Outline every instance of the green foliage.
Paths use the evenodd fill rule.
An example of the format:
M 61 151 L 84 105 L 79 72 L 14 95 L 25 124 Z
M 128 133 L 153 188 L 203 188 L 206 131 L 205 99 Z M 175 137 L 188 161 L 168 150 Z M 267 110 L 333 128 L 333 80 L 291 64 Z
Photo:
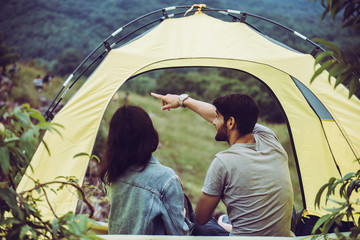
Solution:
M 40 106 L 40 99 L 36 98 L 33 97 L 37 95 L 37 94 L 34 87 L 33 88 L 32 84 L 27 84 L 31 88 L 20 88 L 14 87 L 16 88 L 11 89 L 11 93 L 10 96 L 7 96 L 7 100 L 13 100 L 13 101 L 21 104 L 22 103 L 31 102 L 35 108 Z
M 149 76 L 143 75 L 139 75 L 141 76 L 136 77 L 136 81 L 132 81 L 130 80 L 126 85 L 126 90 L 128 91 L 135 92 L 141 95 L 146 95 L 151 91 L 155 89 L 157 84 L 155 79 Z
M 69 48 L 78 49 L 83 55 L 87 55 L 92 50 L 114 31 L 140 16 L 161 8 L 172 6 L 192 5 L 194 3 L 184 0 L 152 0 L 150 5 L 146 0 L 129 1 L 121 0 L 93 0 L 89 2 L 65 0 L 59 1 L 38 0 L 36 1 L 18 0 L 16 1 L 3 1 L 0 10 L 0 31 L 6 33 L 7 44 L 17 47 L 23 58 L 43 58 L 49 61 L 56 59 L 61 52 Z M 340 26 L 335 25 L 328 21 L 320 23 L 314 20 L 318 14 L 318 9 L 313 8 L 303 0 L 277 0 L 275 5 L 273 1 L 258 0 L 246 1 L 220 0 L 207 0 L 203 2 L 209 7 L 238 10 L 266 17 L 286 25 L 310 38 L 320 37 L 331 41 L 335 40 L 339 46 L 345 46 L 354 40 L 353 35 L 347 31 L 341 31 Z M 294 38 L 293 34 L 284 32 L 279 28 L 253 20 L 249 16 L 248 20 L 269 36 L 281 41 L 297 49 L 305 49 L 305 42 L 298 38 Z M 160 13 L 157 17 L 161 17 Z
M 334 224 L 336 224 L 334 232 L 340 239 L 344 239 L 347 237 L 345 235 L 339 232 L 339 228 L 344 220 L 352 222 L 355 226 L 350 229 L 351 232 L 349 236 L 350 239 L 357 239 L 360 233 L 360 223 L 357 214 L 360 214 L 354 210 L 360 206 L 360 199 L 355 198 L 354 194 L 359 192 L 360 186 L 360 169 L 356 173 L 354 172 L 346 174 L 343 178 L 337 179 L 333 177 L 329 179 L 328 183 L 324 184 L 317 193 L 315 201 L 315 206 L 320 208 L 321 198 L 325 193 L 326 198 L 326 202 L 330 201 L 336 204 L 338 207 L 330 208 L 325 209 L 330 212 L 330 213 L 323 216 L 319 219 L 313 228 L 313 233 L 315 233 L 317 229 L 321 229 L 321 233 L 325 238 L 328 233 L 330 228 Z M 339 196 L 343 201 L 333 200 L 332 197 Z
M 315 65 L 321 63 L 321 66 L 317 68 L 314 74 L 311 79 L 311 82 L 315 80 L 323 71 L 327 70 L 329 73 L 328 79 L 329 83 L 333 84 L 335 88 L 341 83 L 347 85 L 349 88 L 349 99 L 360 87 L 360 55 L 359 46 L 353 49 L 353 51 L 349 50 L 346 56 L 337 46 L 330 42 L 320 39 L 315 39 L 315 41 L 321 42 L 330 49 L 317 55 L 316 58 Z M 337 80 L 334 82 L 330 81 L 332 76 Z
M 355 29 L 356 31 L 360 31 L 360 18 L 359 14 L 360 4 L 358 1 L 348 0 L 338 1 L 340 0 L 331 1 L 333 0 L 321 0 L 321 4 L 325 9 L 323 12 L 321 19 L 323 20 L 326 16 L 326 15 L 330 14 L 332 19 L 335 20 L 337 15 L 341 12 L 343 14 L 342 19 L 342 27 L 351 27 Z M 312 1 L 317 2 L 317 0 Z
M 20 56 L 19 54 L 15 52 L 15 48 L 14 47 L 10 47 L 5 44 L 3 35 L 0 31 L 0 67 L 2 67 L 4 72 L 7 65 L 14 63 L 20 58 Z
M 43 91 L 40 93 L 37 92 L 35 86 L 34 88 L 33 79 L 38 75 L 44 77 L 46 73 L 44 67 L 39 65 L 38 61 L 24 61 L 18 62 L 17 66 L 20 70 L 13 75 L 14 76 L 9 76 L 8 82 L 2 81 L 0 85 L 0 102 L 2 105 L 6 103 L 10 105 L 14 104 L 19 105 L 26 103 L 30 103 L 33 108 L 41 110 L 46 107 L 48 101 L 52 99 L 56 94 L 58 92 L 64 81 L 64 79 L 57 77 L 53 77 L 50 83 L 43 85 Z M 68 92 L 72 94 L 75 89 Z M 65 100 L 67 100 L 69 96 L 65 96 Z M 81 82 L 82 80 L 78 81 Z
M 360 46 L 359 42 L 355 41 L 349 46 L 341 50 L 335 43 L 316 38 L 315 40 L 325 45 L 329 49 L 324 52 L 317 55 L 316 58 L 315 66 L 320 63 L 322 65 L 317 68 L 311 79 L 311 82 L 324 71 L 327 70 L 329 73 L 329 83 L 332 76 L 337 80 L 333 83 L 335 88 L 342 83 L 349 87 L 349 98 L 356 93 L 360 94 Z M 360 30 L 360 3 L 357 1 L 348 0 L 342 1 L 329 1 L 321 0 L 321 4 L 324 9 L 322 16 L 322 20 L 330 13 L 332 19 L 336 22 L 336 17 L 339 13 L 343 12 L 342 21 L 342 27 L 345 28 L 351 27 L 357 34 Z M 317 0 L 312 1 L 317 2 Z
M 55 123 L 48 123 L 39 112 L 31 108 L 28 104 L 24 104 L 15 108 L 12 111 L 3 106 L 0 111 L 0 222 L 0 237 L 10 239 L 101 239 L 88 233 L 92 225 L 97 223 L 93 220 L 89 219 L 87 215 L 76 215 L 71 212 L 59 217 L 55 213 L 48 198 L 48 191 L 55 193 L 62 190 L 65 187 L 75 189 L 82 200 L 92 209 L 91 205 L 86 200 L 84 192 L 73 177 L 60 177 L 64 180 L 57 179 L 51 182 L 41 183 L 34 179 L 34 188 L 21 192 L 16 192 L 15 190 L 20 180 L 25 173 L 25 169 L 29 166 L 31 158 L 40 140 L 41 132 L 45 130 L 59 132 L 57 128 L 62 127 Z M 42 217 L 38 203 L 45 200 L 55 217 L 52 221 Z M 43 143 L 49 154 L 50 153 L 45 142 Z
M 2 107 L 0 114 L 0 123 L 2 130 L 0 133 L 0 152 L 2 156 L 0 160 L 1 172 L 0 178 L 1 180 L 1 185 L 6 185 L 8 184 L 15 189 L 21 178 L 25 172 L 25 170 L 29 163 L 31 158 L 34 153 L 39 142 L 40 133 L 44 130 L 57 131 L 54 127 L 59 125 L 47 123 L 43 116 L 37 111 L 33 109 L 28 104 L 24 104 L 17 107 L 11 112 L 6 112 L 6 106 Z
M 56 60 L 56 63 L 53 69 L 53 72 L 58 75 L 63 76 L 71 74 L 75 69 L 81 62 L 83 60 L 83 56 L 79 50 L 70 48 L 65 50 L 60 54 Z
M 355 226 L 350 229 L 351 233 L 348 237 L 356 240 L 360 233 L 358 214 L 355 209 L 360 206 L 360 200 L 353 195 L 354 192 L 358 193 L 360 186 L 360 169 L 355 173 L 349 173 L 339 180 L 333 177 L 319 189 L 315 201 L 315 207 L 320 207 L 321 201 L 321 197 L 326 190 L 326 197 L 325 206 L 329 200 L 334 203 L 338 207 L 325 209 L 330 213 L 323 216 L 317 221 L 313 229 L 314 234 L 318 228 L 325 238 L 332 226 L 335 225 L 334 231 L 338 238 L 344 239 L 348 238 L 341 233 L 338 226 L 341 226 L 343 220 L 351 221 Z M 319 64 L 322 64 L 316 70 L 310 81 L 313 81 L 325 70 L 329 71 L 328 81 L 334 84 L 335 89 L 341 82 L 349 87 L 349 98 L 358 91 L 360 90 L 360 49 L 357 43 L 343 51 L 333 43 L 320 39 L 314 39 L 326 45 L 330 49 L 316 56 L 315 67 Z M 360 16 L 359 11 L 360 5 L 359 1 L 346 0 L 344 1 L 330 1 L 321 0 L 321 4 L 324 9 L 322 16 L 322 21 L 329 12 L 332 19 L 336 22 L 336 16 L 341 12 L 343 13 L 342 24 L 342 28 L 351 27 L 358 33 L 360 29 Z M 341 201 L 330 198 L 335 196 L 340 197 Z M 335 83 L 331 82 L 331 76 L 336 79 Z M 336 188 L 340 188 L 337 194 Z M 312 0 L 316 3 L 318 0 Z
M 58 218 L 54 213 L 55 218 L 52 220 L 45 220 L 42 216 L 37 204 L 43 196 L 51 208 L 51 206 L 48 200 L 46 191 L 56 192 L 62 190 L 65 186 L 74 188 L 83 195 L 82 189 L 75 183 L 74 179 L 68 179 L 68 181 L 54 181 L 41 184 L 34 181 L 35 187 L 27 191 L 18 193 L 12 188 L 0 188 L 0 192 L 3 200 L 3 206 L 5 206 L 5 211 L 2 211 L 0 222 L 0 236 L 5 236 L 9 239 L 65 239 L 101 239 L 101 238 L 88 234 L 88 232 L 92 226 L 97 224 L 94 220 L 89 219 L 87 215 L 76 215 L 71 212 L 69 212 Z M 56 185 L 57 189 L 51 187 L 51 185 Z

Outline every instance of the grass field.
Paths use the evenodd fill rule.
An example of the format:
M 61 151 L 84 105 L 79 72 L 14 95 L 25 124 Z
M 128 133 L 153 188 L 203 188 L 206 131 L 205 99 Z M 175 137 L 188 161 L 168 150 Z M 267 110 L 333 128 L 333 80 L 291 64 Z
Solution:
M 174 109 L 170 111 L 161 111 L 161 107 L 160 100 L 156 99 L 151 96 L 141 96 L 134 94 L 130 94 L 130 104 L 141 106 L 148 112 L 152 119 L 155 127 L 159 133 L 160 143 L 158 150 L 154 154 L 161 163 L 174 169 L 182 180 L 184 187 L 184 191 L 190 198 L 194 207 L 199 199 L 204 179 L 208 168 L 216 153 L 225 149 L 229 146 L 224 142 L 217 142 L 214 140 L 215 132 L 215 127 L 188 109 Z M 302 203 L 297 174 L 287 128 L 285 124 L 268 124 L 260 120 L 261 124 L 265 125 L 272 129 L 277 135 L 289 156 L 289 165 L 294 191 L 295 205 L 296 209 L 302 209 Z M 107 129 L 108 122 L 114 112 L 122 103 L 123 98 L 126 93 L 119 91 L 110 104 L 105 114 L 102 127 Z M 225 206 L 221 204 L 217 209 L 225 212 Z

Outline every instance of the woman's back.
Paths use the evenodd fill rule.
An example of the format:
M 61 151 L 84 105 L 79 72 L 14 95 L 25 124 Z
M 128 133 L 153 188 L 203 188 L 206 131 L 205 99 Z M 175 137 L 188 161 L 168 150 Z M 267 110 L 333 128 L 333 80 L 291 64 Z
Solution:
M 144 170 L 141 168 L 136 170 L 130 169 L 118 178 L 116 182 L 112 183 L 110 187 L 110 192 L 111 206 L 109 218 L 109 234 L 133 234 L 156 235 L 189 235 L 189 228 L 185 221 L 185 217 L 183 213 L 183 194 L 179 180 L 173 170 L 160 164 L 153 156 Z

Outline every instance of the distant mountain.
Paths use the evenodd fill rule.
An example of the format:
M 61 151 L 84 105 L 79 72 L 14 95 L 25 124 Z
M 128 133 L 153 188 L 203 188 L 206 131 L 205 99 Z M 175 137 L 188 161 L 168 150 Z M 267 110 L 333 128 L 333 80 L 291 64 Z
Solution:
M 189 1 L 181 0 L 172 1 L 168 0 L 93 0 L 89 1 L 81 0 L 63 0 L 59 1 L 51 0 L 1 0 L 0 17 L 0 31 L 4 33 L 6 43 L 10 46 L 15 46 L 23 58 L 41 58 L 50 61 L 56 58 L 68 48 L 73 48 L 86 55 L 103 40 L 118 28 L 138 17 L 152 11 L 166 7 L 190 5 Z M 341 30 L 339 26 L 328 20 L 320 22 L 322 10 L 318 3 L 316 7 L 307 0 L 249 0 L 245 1 L 223 0 L 203 1 L 209 7 L 213 8 L 237 10 L 266 17 L 285 25 L 310 38 L 319 37 L 336 42 L 343 46 L 347 46 L 355 39 L 351 32 Z M 287 37 L 278 29 L 257 20 L 248 20 L 261 30 L 278 40 L 293 44 L 299 48 L 303 48 L 302 43 L 295 43 L 293 37 Z

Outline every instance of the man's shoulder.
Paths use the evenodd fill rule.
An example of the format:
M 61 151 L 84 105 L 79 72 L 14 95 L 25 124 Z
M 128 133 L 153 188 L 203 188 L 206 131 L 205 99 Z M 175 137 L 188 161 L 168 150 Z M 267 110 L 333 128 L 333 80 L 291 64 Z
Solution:
M 280 143 L 280 142 L 275 133 L 269 128 L 259 124 L 256 124 L 253 131 L 254 135 L 258 137 L 258 141 L 259 140 L 267 142 L 272 145 L 279 145 Z
M 253 133 L 258 134 L 268 134 L 275 135 L 275 133 L 269 128 L 263 125 L 257 123 L 254 127 Z
M 238 159 L 241 154 L 242 156 L 242 152 L 238 150 L 234 147 L 230 147 L 226 149 L 217 153 L 214 158 L 213 161 L 221 163 L 226 165 L 227 162 L 233 159 Z
M 228 156 L 229 155 L 234 154 L 234 152 L 231 148 L 230 146 L 229 148 L 228 148 L 224 150 L 219 152 L 215 155 L 215 159 L 214 160 L 216 159 L 221 160 L 223 158 Z

